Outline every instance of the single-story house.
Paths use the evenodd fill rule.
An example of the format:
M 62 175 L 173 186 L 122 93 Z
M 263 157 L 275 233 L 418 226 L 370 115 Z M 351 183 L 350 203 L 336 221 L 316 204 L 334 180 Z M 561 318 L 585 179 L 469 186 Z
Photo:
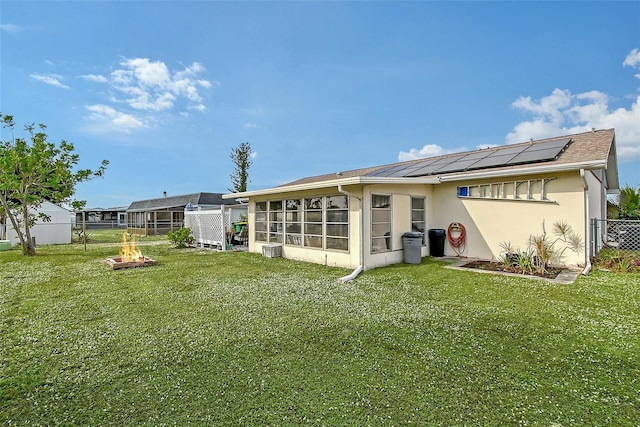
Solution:
M 127 232 L 139 235 L 159 235 L 183 228 L 184 222 L 185 210 L 212 209 L 220 208 L 221 205 L 228 205 L 235 204 L 235 201 L 222 200 L 222 193 L 212 193 L 203 192 L 191 194 L 172 196 L 165 196 L 161 198 L 151 199 L 132 202 L 127 209 Z
M 127 206 L 122 207 L 100 208 L 88 208 L 75 213 L 75 227 L 80 228 L 84 225 L 88 228 L 94 229 L 101 228 L 126 228 Z
M 403 262 L 404 233 L 414 231 L 424 232 L 420 256 L 430 255 L 434 248 L 429 248 L 431 232 L 443 241 L 442 255 L 494 259 L 500 258 L 505 243 L 525 251 L 531 235 L 541 235 L 544 231 L 552 238 L 552 223 L 565 221 L 581 240 L 581 251 L 566 250 L 563 254 L 562 264 L 588 267 L 591 241 L 600 236 L 591 236 L 590 219 L 606 219 L 607 194 L 617 192 L 619 188 L 614 128 L 587 132 L 477 150 L 304 178 L 273 188 L 223 195 L 224 199 L 243 199 L 248 203 L 249 251 L 261 253 L 265 245 L 279 246 L 283 257 L 341 267 L 367 269 Z
M 50 221 L 44 221 L 38 217 L 36 222 L 30 229 L 31 236 L 37 245 L 66 244 L 71 243 L 72 239 L 72 223 L 73 215 L 71 211 L 58 205 L 45 200 L 38 209 L 32 209 L 36 215 L 43 213 L 49 216 Z M 18 236 L 11 223 L 7 218 L 7 224 L 2 224 L 6 229 L 6 238 L 10 241 L 12 246 L 20 243 Z

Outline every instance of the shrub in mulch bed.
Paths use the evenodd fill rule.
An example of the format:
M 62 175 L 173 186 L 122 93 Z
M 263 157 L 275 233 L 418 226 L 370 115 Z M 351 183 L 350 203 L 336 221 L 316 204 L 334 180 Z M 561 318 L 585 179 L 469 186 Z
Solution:
M 462 266 L 465 268 L 477 269 L 498 272 L 504 272 L 545 278 L 550 279 L 555 279 L 563 270 L 562 268 L 550 267 L 546 267 L 546 272 L 543 274 L 535 270 L 526 270 L 513 266 L 507 266 L 501 263 L 493 261 L 479 260 L 474 260 Z

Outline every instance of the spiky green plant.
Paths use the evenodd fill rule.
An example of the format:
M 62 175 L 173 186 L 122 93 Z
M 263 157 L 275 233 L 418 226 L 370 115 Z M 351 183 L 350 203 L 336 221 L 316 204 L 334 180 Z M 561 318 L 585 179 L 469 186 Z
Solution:
M 619 201 L 620 217 L 622 219 L 640 219 L 640 186 L 638 189 L 628 186 L 624 186 L 620 191 Z

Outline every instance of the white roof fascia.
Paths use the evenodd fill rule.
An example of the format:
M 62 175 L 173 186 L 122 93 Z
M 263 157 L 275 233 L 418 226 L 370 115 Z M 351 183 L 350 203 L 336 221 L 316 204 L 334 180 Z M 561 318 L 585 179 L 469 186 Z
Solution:
M 440 180 L 435 176 L 414 178 L 394 177 L 380 177 L 359 176 L 355 177 L 345 178 L 331 180 L 314 182 L 296 185 L 276 187 L 260 190 L 250 191 L 239 193 L 222 194 L 222 199 L 246 198 L 272 194 L 310 190 L 332 187 L 336 187 L 340 185 L 379 184 L 438 184 Z
M 606 161 L 602 160 L 594 160 L 594 161 L 570 163 L 557 165 L 558 164 L 530 167 L 519 169 L 513 169 L 486 171 L 451 175 L 439 176 L 440 182 L 448 182 L 487 178 L 496 178 L 519 175 L 527 175 L 547 173 L 573 171 L 583 169 L 604 169 L 606 166 Z
M 475 172 L 439 176 L 433 175 L 422 177 L 392 177 L 360 176 L 307 183 L 296 185 L 276 187 L 260 190 L 250 191 L 239 193 L 231 193 L 222 195 L 222 199 L 233 199 L 254 197 L 273 194 L 294 192 L 349 185 L 372 184 L 438 184 L 442 182 L 450 182 L 476 179 L 505 177 L 510 176 L 572 171 L 583 169 L 606 169 L 606 160 L 593 160 L 595 161 L 579 162 L 528 167 L 520 169 L 486 170 Z

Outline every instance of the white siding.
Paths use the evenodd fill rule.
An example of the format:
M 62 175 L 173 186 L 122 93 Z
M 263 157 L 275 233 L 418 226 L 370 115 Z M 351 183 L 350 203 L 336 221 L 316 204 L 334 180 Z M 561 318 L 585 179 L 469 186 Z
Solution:
M 32 237 L 35 237 L 36 245 L 63 244 L 71 243 L 72 235 L 72 215 L 70 211 L 52 203 L 45 201 L 34 213 L 42 212 L 50 216 L 51 222 L 45 222 L 39 219 L 36 223 L 30 230 Z M 19 244 L 19 240 L 16 233 L 9 223 L 7 231 L 7 238 L 10 240 L 12 245 Z

